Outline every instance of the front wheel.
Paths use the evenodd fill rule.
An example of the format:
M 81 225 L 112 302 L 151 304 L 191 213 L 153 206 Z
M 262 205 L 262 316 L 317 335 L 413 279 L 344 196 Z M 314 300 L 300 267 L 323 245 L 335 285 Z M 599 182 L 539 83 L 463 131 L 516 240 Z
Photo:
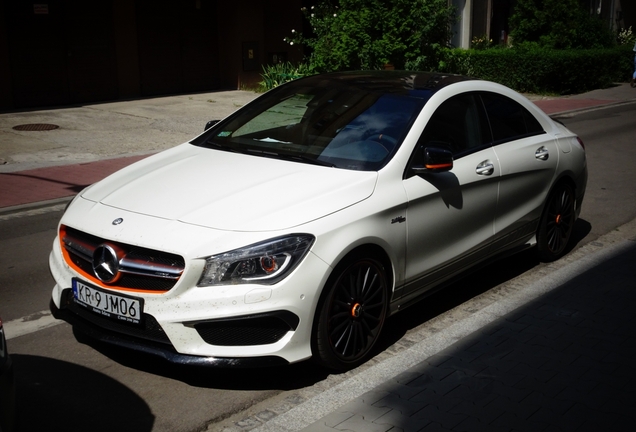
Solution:
M 325 367 L 336 370 L 345 370 L 353 368 L 366 361 L 371 350 L 378 339 L 386 317 L 388 307 L 387 278 L 383 265 L 374 259 L 364 258 L 357 258 L 341 265 L 330 279 L 325 292 L 318 307 L 313 336 L 316 360 Z
M 575 199 L 573 190 L 567 183 L 560 183 L 552 192 L 549 196 L 541 219 L 537 234 L 537 245 L 539 257 L 542 261 L 548 262 L 553 261 L 559 258 L 563 255 L 570 240 L 575 220 Z

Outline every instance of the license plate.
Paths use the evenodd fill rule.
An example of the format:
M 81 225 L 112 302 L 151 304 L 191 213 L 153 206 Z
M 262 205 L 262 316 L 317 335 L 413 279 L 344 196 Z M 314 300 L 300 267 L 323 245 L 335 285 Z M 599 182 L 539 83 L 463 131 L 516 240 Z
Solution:
M 73 278 L 72 288 L 73 288 L 74 301 L 78 304 L 98 314 L 111 319 L 132 324 L 140 324 L 143 311 L 143 303 L 142 299 L 132 297 L 105 291 Z

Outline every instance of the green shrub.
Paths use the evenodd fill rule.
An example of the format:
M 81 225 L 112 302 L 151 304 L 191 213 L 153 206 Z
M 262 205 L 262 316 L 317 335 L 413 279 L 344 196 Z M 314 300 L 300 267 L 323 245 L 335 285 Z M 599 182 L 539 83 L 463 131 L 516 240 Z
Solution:
M 455 8 L 448 5 L 448 0 L 318 0 L 314 6 L 301 9 L 312 31 L 312 35 L 303 35 L 295 31 L 286 39 L 289 43 L 302 44 L 311 51 L 308 61 L 312 68 L 321 72 L 349 70 L 360 70 L 381 69 L 387 64 L 391 64 L 397 69 L 415 66 L 432 68 L 436 65 L 439 51 L 450 39 L 450 24 L 455 20 Z
M 598 17 L 592 16 L 581 4 L 580 0 L 517 0 L 509 22 L 511 30 L 510 35 L 514 45 L 530 42 L 537 43 L 540 47 L 555 49 L 582 49 L 607 48 L 615 45 L 615 37 L 607 26 Z
M 633 46 L 636 41 L 636 34 L 633 33 L 631 25 L 628 29 L 623 28 L 617 31 L 617 43 L 620 45 L 629 45 Z
M 296 66 L 289 62 L 263 66 L 263 72 L 261 75 L 262 80 L 259 84 L 259 91 L 264 92 L 286 82 L 294 80 L 312 74 L 311 70 L 307 64 L 302 63 Z
M 446 50 L 439 68 L 442 72 L 455 73 L 498 82 L 521 92 L 544 94 L 573 94 L 610 86 L 613 82 L 623 82 L 631 75 L 632 69 L 633 54 L 630 47 L 624 45 L 608 49 L 572 50 L 553 50 L 530 44 L 512 49 L 471 50 L 455 49 Z

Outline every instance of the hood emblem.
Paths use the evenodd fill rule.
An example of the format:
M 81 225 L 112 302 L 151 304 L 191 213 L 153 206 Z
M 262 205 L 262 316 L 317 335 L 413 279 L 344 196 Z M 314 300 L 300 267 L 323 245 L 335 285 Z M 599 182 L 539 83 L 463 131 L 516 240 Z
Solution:
M 96 248 L 93 254 L 92 266 L 95 274 L 98 279 L 106 283 L 114 282 L 119 277 L 119 260 L 116 251 L 110 246 L 106 244 L 102 244 Z
M 122 223 L 123 222 L 123 218 L 118 218 L 112 221 L 112 225 L 118 225 Z

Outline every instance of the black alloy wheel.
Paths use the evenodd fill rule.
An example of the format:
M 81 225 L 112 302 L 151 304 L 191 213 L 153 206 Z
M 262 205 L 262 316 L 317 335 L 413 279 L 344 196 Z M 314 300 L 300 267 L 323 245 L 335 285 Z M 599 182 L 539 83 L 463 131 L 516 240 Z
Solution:
M 540 223 L 537 235 L 537 244 L 539 257 L 542 261 L 547 262 L 553 261 L 559 258 L 563 255 L 570 240 L 575 220 L 575 199 L 573 189 L 567 183 L 559 183 L 549 196 Z
M 388 295 L 386 274 L 383 265 L 377 260 L 366 258 L 360 258 L 350 261 L 337 269 L 327 285 L 326 292 L 319 305 L 317 320 L 314 329 L 314 344 L 316 359 L 325 367 L 336 370 L 345 370 L 353 368 L 364 362 L 378 339 L 386 317 L 388 308 Z

